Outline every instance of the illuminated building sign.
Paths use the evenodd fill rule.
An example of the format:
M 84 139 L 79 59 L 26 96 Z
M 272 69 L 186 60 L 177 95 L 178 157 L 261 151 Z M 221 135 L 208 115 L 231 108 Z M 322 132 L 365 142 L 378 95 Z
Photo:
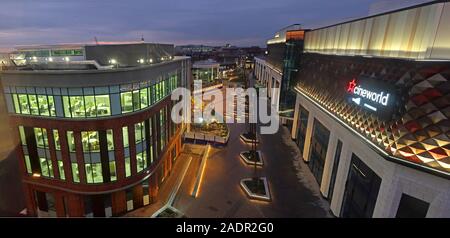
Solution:
M 349 81 L 346 88 L 348 95 L 348 102 L 358 105 L 371 112 L 383 119 L 390 119 L 392 115 L 393 110 L 395 103 L 395 90 L 392 86 L 372 78 L 361 77 L 357 79 L 355 78 Z

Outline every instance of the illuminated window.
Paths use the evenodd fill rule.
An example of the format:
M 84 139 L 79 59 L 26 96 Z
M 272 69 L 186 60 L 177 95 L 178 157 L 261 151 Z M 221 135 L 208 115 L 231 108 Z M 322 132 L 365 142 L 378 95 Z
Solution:
M 74 138 L 73 131 L 67 131 L 67 140 L 69 152 L 75 152 L 75 143 Z
M 108 150 L 110 151 L 114 151 L 114 143 L 113 134 L 113 130 L 109 129 L 111 130 L 107 130 L 107 138 Z
M 63 103 L 64 113 L 65 117 L 72 117 L 71 115 L 71 111 L 69 97 L 67 96 L 63 96 Z
M 94 152 L 99 152 L 100 150 L 99 133 L 96 131 L 87 131 L 85 132 L 81 132 L 84 156 L 86 179 L 87 183 L 102 183 L 103 181 L 102 166 L 99 160 L 99 153 L 91 153 Z
M 65 180 L 65 176 L 64 167 L 63 161 L 59 160 L 58 161 L 58 165 L 60 177 L 60 179 Z
M 137 170 L 138 174 L 140 172 L 147 167 L 147 159 L 146 152 L 144 151 L 142 152 L 141 152 L 136 155 L 137 163 Z
M 16 113 L 21 114 L 21 107 L 19 102 L 18 95 L 16 94 L 12 94 L 14 104 L 14 108 Z
M 61 150 L 60 140 L 59 138 L 59 134 L 58 130 L 54 129 L 53 131 L 53 135 L 55 147 L 56 150 Z
M 19 126 L 19 133 L 21 141 L 22 146 L 23 145 L 27 145 L 26 138 L 24 130 L 24 127 L 23 126 Z
M 78 164 L 75 162 L 73 162 L 71 163 L 73 180 L 75 183 L 79 183 L 80 181 L 79 173 L 78 168 Z
M 140 97 L 141 109 L 148 107 L 148 89 L 146 88 L 142 88 L 144 89 L 140 89 Z
M 36 95 L 28 95 L 29 101 L 30 111 L 32 115 L 39 115 L 39 108 Z
M 110 161 L 109 164 L 110 173 L 110 177 L 111 181 L 115 181 L 117 180 L 116 165 L 115 161 Z
M 39 148 L 48 148 L 48 141 L 47 132 L 45 128 L 34 128 L 35 137 L 37 146 Z
M 146 123 L 143 122 L 135 124 L 135 143 L 137 144 L 143 141 L 145 136 L 145 124 Z
M 41 175 L 47 177 L 54 177 L 51 161 L 50 159 L 44 158 L 39 158 L 41 170 Z
M 140 110 L 140 91 L 138 90 L 136 90 L 132 92 L 132 99 L 133 103 L 134 111 Z
M 129 147 L 129 140 L 128 131 L 128 127 L 123 127 L 122 130 L 123 140 L 123 144 L 124 148 Z
M 25 155 L 24 157 L 26 168 L 28 174 L 32 174 L 32 171 L 30 159 L 28 155 Z
M 70 103 L 70 109 L 72 113 L 72 117 L 77 118 L 81 117 L 85 117 L 85 104 L 82 96 L 71 96 L 69 97 Z
M 97 111 L 96 107 L 95 100 L 94 96 L 84 96 L 84 100 L 86 112 L 86 117 L 96 117 L 97 115 Z
M 126 157 L 125 160 L 125 176 L 127 177 L 131 176 L 131 166 L 130 157 Z
M 111 113 L 110 100 L 109 95 L 97 95 L 95 96 L 96 108 L 96 112 L 97 116 L 107 116 L 111 115 Z
M 46 116 L 50 116 L 49 104 L 46 95 L 37 95 L 37 99 L 39 107 L 39 115 Z M 30 99 L 30 104 L 31 102 L 31 97 Z
M 132 93 L 130 92 L 124 92 L 120 94 L 121 98 L 121 103 L 122 113 L 128 113 L 133 111 L 133 102 Z
M 18 97 L 19 98 L 20 110 L 22 114 L 30 114 L 29 104 L 28 102 L 28 98 L 26 94 L 19 94 Z
M 90 152 L 99 152 L 100 150 L 99 136 L 97 131 L 87 131 L 85 132 L 81 132 L 81 136 L 82 140 L 83 150 L 85 153 Z
M 48 96 L 48 109 L 50 113 L 50 117 L 51 116 L 55 117 L 56 115 L 56 111 L 54 101 L 54 97 L 52 96 Z

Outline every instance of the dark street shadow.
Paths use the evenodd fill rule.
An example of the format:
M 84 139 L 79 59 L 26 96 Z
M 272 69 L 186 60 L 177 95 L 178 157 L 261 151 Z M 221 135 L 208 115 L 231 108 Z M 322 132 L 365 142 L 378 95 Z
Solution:
M 18 160 L 13 150 L 6 158 L 0 161 L 0 217 L 11 216 L 19 216 L 20 211 L 24 209 L 25 205 L 24 196 L 19 168 Z

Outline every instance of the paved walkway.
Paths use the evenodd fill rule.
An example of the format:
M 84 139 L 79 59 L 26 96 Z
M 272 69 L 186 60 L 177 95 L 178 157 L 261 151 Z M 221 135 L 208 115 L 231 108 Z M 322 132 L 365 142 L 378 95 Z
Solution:
M 193 184 L 195 179 L 196 173 L 198 169 L 201 159 L 200 158 L 203 151 L 204 146 L 201 146 L 185 144 L 183 151 L 179 157 L 178 157 L 170 176 L 167 179 L 162 185 L 160 190 L 157 196 L 156 202 L 152 204 L 135 210 L 128 213 L 123 216 L 126 217 L 150 217 L 156 212 L 163 207 L 169 203 L 173 203 L 176 196 L 182 183 Z
M 254 167 L 245 165 L 238 156 L 241 151 L 249 149 L 249 145 L 243 143 L 239 138 L 239 134 L 246 130 L 245 125 L 241 124 L 233 124 L 229 125 L 231 133 L 227 147 L 220 149 L 216 148 L 212 149 L 207 163 L 201 190 L 197 198 L 190 196 L 190 187 L 189 183 L 183 183 L 173 206 L 183 212 L 188 217 L 296 217 L 331 217 L 328 204 L 320 195 L 318 186 L 309 170 L 300 158 L 299 150 L 291 140 L 287 129 L 282 127 L 276 135 L 263 135 L 258 149 L 262 150 L 265 165 L 263 169 L 258 170 L 258 175 L 267 177 L 273 198 L 273 202 L 250 201 L 242 191 L 239 185 L 240 179 L 253 176 Z
M 19 166 L 17 158 L 14 153 L 10 153 L 6 158 L 0 161 L 0 217 L 7 216 L 18 216 L 19 212 L 25 208 L 25 204 L 22 185 L 21 179 L 21 175 L 19 171 Z

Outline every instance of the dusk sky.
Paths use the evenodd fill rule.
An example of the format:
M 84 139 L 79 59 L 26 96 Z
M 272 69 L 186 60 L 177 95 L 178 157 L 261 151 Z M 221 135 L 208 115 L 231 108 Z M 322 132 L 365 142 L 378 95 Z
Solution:
M 313 27 L 340 20 L 367 15 L 370 4 L 378 0 L 225 0 L 123 0 L 119 1 L 107 0 L 90 1 L 84 0 L 71 1 L 57 0 L 2 0 L 0 11 L 0 49 L 11 48 L 16 45 L 91 42 L 97 37 L 99 41 L 110 41 L 139 40 L 142 34 L 146 41 L 179 44 L 197 44 L 220 45 L 227 43 L 240 46 L 246 46 L 255 45 L 264 46 L 266 40 L 272 36 L 278 29 L 291 24 L 300 23 L 308 27 Z

